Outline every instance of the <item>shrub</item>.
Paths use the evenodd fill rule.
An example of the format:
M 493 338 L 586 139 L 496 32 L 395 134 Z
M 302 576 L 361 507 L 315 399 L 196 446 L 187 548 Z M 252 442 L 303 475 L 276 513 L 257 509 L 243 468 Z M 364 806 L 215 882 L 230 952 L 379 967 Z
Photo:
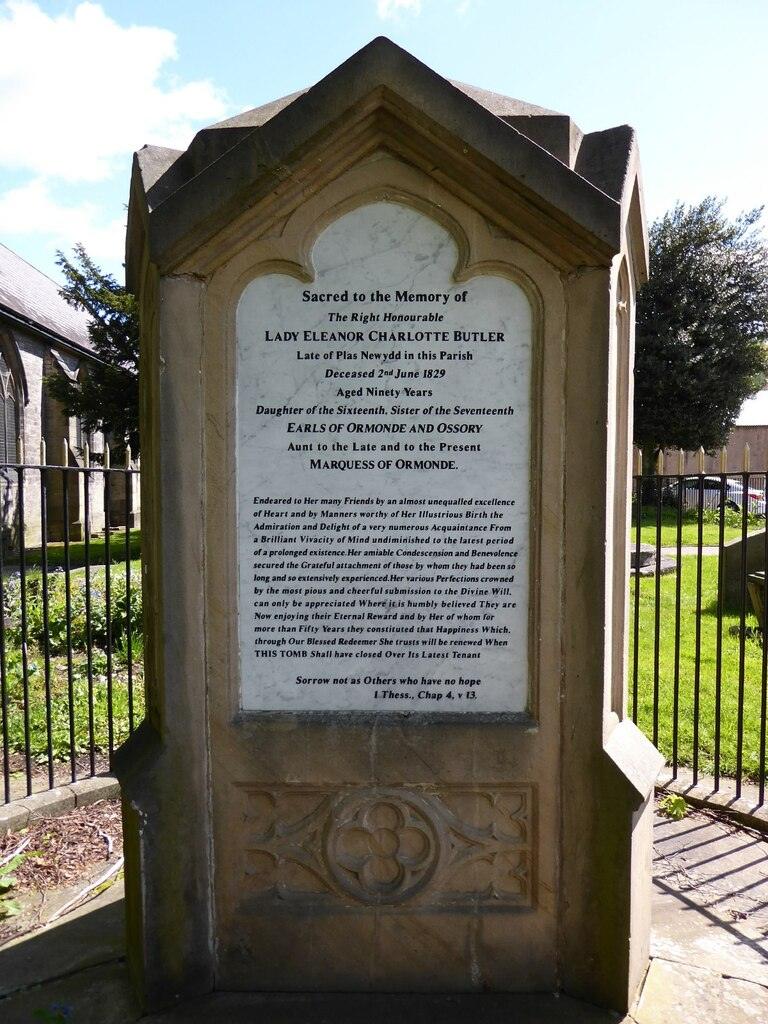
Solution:
M 115 566 L 111 568 L 109 622 L 107 616 L 106 572 L 103 566 L 91 570 L 88 592 L 84 570 L 73 570 L 70 574 L 70 633 L 72 650 L 87 650 L 89 627 L 92 646 L 106 650 L 111 640 L 112 649 L 119 653 L 127 648 L 128 626 L 135 637 L 142 632 L 142 598 L 139 572 L 132 570 L 130 596 L 128 592 L 125 566 Z M 67 595 L 66 576 L 63 571 L 51 570 L 48 575 L 47 597 L 48 601 L 46 630 L 42 574 L 36 573 L 27 575 L 25 587 L 27 630 L 27 642 L 44 648 L 47 633 L 50 653 L 54 655 L 66 653 L 68 645 L 67 622 Z M 22 644 L 22 582 L 20 574 L 14 573 L 4 580 L 4 606 L 6 646 L 18 646 Z M 90 618 L 86 615 L 90 597 Z

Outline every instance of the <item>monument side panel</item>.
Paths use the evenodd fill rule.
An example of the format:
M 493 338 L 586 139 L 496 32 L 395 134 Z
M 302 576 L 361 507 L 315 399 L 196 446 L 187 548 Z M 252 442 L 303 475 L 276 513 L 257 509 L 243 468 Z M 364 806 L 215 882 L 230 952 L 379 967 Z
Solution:
M 145 621 L 148 716 L 115 755 L 122 790 L 127 870 L 130 876 L 127 899 L 127 959 L 145 1007 L 159 1008 L 183 994 L 206 993 L 213 985 L 211 870 L 208 847 L 212 825 L 206 791 L 208 776 L 204 610 L 198 596 L 205 559 L 204 530 L 200 517 L 187 514 L 203 504 L 203 480 L 198 459 L 203 428 L 202 380 L 198 369 L 203 349 L 204 285 L 193 276 L 176 276 L 146 289 L 144 314 L 142 412 L 143 439 L 142 486 L 145 509 L 150 510 L 144 528 Z M 181 421 L 186 426 L 183 439 L 175 429 Z

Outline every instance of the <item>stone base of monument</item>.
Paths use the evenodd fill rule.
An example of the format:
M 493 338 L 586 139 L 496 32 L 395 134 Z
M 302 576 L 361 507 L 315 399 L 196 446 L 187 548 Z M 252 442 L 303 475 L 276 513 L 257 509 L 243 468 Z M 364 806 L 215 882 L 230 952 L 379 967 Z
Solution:
M 147 1024 L 188 1024 L 224 1020 L 231 1024 L 250 1024 L 257 1020 L 268 1020 L 270 1024 L 372 1024 L 397 1020 L 404 1024 L 432 1024 L 437 1019 L 443 1024 L 512 1024 L 616 1024 L 620 1020 L 615 1013 L 555 993 L 466 995 L 446 994 L 281 994 L 219 993 L 201 1000 L 186 1002 L 173 1010 L 144 1019 Z

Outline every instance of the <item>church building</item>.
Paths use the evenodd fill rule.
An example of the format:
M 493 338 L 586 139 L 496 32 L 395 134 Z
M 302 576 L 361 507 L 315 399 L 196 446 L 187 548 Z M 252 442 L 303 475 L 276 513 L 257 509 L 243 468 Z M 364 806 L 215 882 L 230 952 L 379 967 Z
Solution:
M 50 471 L 46 474 L 45 491 L 49 540 L 63 540 L 65 517 L 69 522 L 69 539 L 82 540 L 85 520 L 84 459 L 87 445 L 98 461 L 105 447 L 102 434 L 86 435 L 78 418 L 66 416 L 60 403 L 48 393 L 44 378 L 62 374 L 74 380 L 87 373 L 98 359 L 89 336 L 87 314 L 65 302 L 56 283 L 4 245 L 0 244 L 0 506 L 3 545 L 6 552 L 18 548 L 20 463 L 35 467 L 45 459 L 46 465 L 70 467 L 66 518 L 64 504 L 62 471 Z M 24 535 L 28 546 L 40 543 L 42 490 L 39 472 L 24 472 Z M 103 487 L 101 478 L 92 474 L 88 489 L 91 534 L 104 531 Z

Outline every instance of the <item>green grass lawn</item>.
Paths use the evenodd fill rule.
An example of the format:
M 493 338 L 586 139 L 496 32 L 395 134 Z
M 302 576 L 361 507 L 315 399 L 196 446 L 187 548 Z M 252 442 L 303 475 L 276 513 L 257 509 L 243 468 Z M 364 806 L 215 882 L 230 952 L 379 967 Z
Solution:
M 661 524 L 661 547 L 675 547 L 677 543 L 677 508 L 663 504 Z M 643 506 L 641 522 L 641 543 L 655 545 L 657 534 L 657 515 L 656 506 Z M 703 519 L 702 542 L 704 546 L 717 546 L 719 542 L 719 512 L 705 509 Z M 682 524 L 681 537 L 683 546 L 696 546 L 698 542 L 698 513 L 694 510 L 684 510 L 682 514 Z M 727 509 L 725 516 L 724 539 L 726 543 L 741 536 L 742 532 L 741 514 Z M 764 521 L 749 515 L 748 520 L 748 532 L 751 533 L 764 528 Z M 631 534 L 631 545 L 635 546 L 637 533 L 636 522 L 636 514 L 633 510 Z
M 126 536 L 122 529 L 110 534 L 109 543 L 110 558 L 113 563 L 125 562 Z M 91 538 L 89 545 L 89 558 L 92 565 L 105 565 L 107 546 L 104 537 Z M 48 567 L 55 568 L 64 566 L 65 552 L 63 542 L 54 542 L 47 545 Z M 70 564 L 72 568 L 82 567 L 85 563 L 85 543 L 80 541 L 69 544 Z M 130 559 L 135 560 L 140 558 L 141 550 L 141 538 L 140 529 L 130 531 Z M 26 549 L 25 559 L 27 566 L 38 566 L 42 564 L 42 546 Z M 4 557 L 4 564 L 10 569 L 18 568 L 19 562 L 18 553 Z
M 713 774 L 715 749 L 715 718 L 718 556 L 704 556 L 702 563 L 699 758 L 699 770 L 706 774 Z M 681 560 L 680 665 L 678 762 L 690 767 L 693 762 L 693 723 L 696 653 L 696 557 L 690 556 Z M 660 577 L 659 748 L 668 759 L 672 760 L 676 573 Z M 739 637 L 730 633 L 731 628 L 739 625 L 739 614 L 724 613 L 722 625 L 721 754 L 720 769 L 724 775 L 736 775 L 737 757 L 738 686 L 739 674 Z M 638 726 L 653 739 L 655 577 L 640 579 L 638 702 Z M 756 778 L 759 769 L 762 669 L 762 646 L 757 639 L 747 638 L 745 647 L 743 772 L 745 777 Z M 632 687 L 635 582 L 634 577 L 630 581 L 630 613 L 629 702 L 631 711 Z M 756 628 L 757 620 L 750 613 L 746 626 Z

